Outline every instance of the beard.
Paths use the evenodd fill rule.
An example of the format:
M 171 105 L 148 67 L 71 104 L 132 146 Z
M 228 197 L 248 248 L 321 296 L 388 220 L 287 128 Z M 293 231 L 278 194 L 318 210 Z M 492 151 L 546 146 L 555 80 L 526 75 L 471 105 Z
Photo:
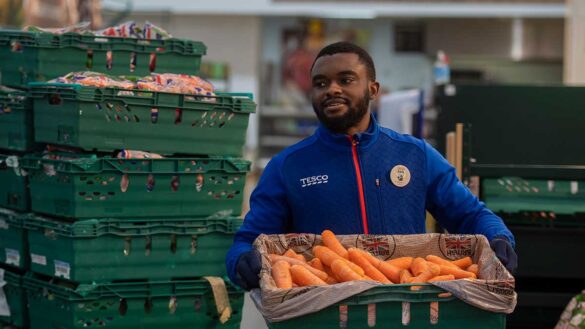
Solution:
M 335 133 L 344 134 L 352 127 L 357 125 L 367 113 L 369 106 L 370 91 L 367 88 L 364 92 L 363 97 L 357 100 L 354 106 L 351 104 L 347 103 L 348 111 L 340 116 L 330 117 L 325 114 L 323 103 L 319 104 L 315 101 L 312 102 L 313 109 L 322 124 L 331 131 Z

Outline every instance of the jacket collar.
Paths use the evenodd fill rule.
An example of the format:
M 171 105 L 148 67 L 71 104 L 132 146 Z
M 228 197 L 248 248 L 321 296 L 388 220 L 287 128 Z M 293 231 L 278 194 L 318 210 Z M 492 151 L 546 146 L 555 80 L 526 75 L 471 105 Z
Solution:
M 354 134 L 356 135 L 351 136 L 343 134 L 334 133 L 321 124 L 320 125 L 316 132 L 317 138 L 327 145 L 333 148 L 346 151 L 351 149 L 351 140 L 357 141 L 360 148 L 363 149 L 367 148 L 376 142 L 380 132 L 379 125 L 372 114 L 370 114 L 370 123 L 368 128 L 365 132 Z

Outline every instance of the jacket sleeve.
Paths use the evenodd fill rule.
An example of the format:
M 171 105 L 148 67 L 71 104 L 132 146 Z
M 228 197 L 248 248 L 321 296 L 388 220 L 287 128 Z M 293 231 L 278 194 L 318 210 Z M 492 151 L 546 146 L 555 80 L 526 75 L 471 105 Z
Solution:
M 489 241 L 498 236 L 506 237 L 514 247 L 515 243 L 514 237 L 502 220 L 486 207 L 457 177 L 454 168 L 431 146 L 425 143 L 425 149 L 427 165 L 427 209 L 448 232 L 459 234 L 484 234 Z
M 240 256 L 246 252 L 252 250 L 252 244 L 259 234 L 279 234 L 284 233 L 289 222 L 291 212 L 287 200 L 286 188 L 282 171 L 282 158 L 278 156 L 270 161 L 266 167 L 257 185 L 250 198 L 250 210 L 246 215 L 243 224 L 234 236 L 234 242 L 227 254 L 226 259 L 226 264 L 228 275 L 231 281 L 239 285 L 240 283 L 236 270 L 236 266 Z

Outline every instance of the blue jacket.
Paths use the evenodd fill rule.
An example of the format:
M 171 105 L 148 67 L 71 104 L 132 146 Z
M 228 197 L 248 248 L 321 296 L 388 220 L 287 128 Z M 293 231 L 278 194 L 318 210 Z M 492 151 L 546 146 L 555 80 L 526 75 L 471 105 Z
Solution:
M 293 232 L 319 234 L 327 228 L 338 234 L 412 234 L 425 232 L 425 210 L 429 211 L 449 233 L 472 234 L 483 234 L 490 240 L 497 236 L 506 236 L 513 245 L 514 238 L 501 219 L 484 206 L 457 178 L 453 167 L 433 148 L 422 140 L 381 127 L 373 120 L 366 132 L 350 136 L 333 133 L 320 125 L 315 134 L 277 154 L 268 164 L 250 200 L 250 208 L 241 227 L 234 237 L 234 243 L 227 255 L 226 262 L 229 278 L 236 283 L 240 283 L 235 270 L 240 255 L 252 249 L 252 243 L 260 233 L 275 234 Z M 399 165 L 406 167 L 410 173 L 410 182 L 401 188 L 396 173 L 391 175 L 392 168 Z

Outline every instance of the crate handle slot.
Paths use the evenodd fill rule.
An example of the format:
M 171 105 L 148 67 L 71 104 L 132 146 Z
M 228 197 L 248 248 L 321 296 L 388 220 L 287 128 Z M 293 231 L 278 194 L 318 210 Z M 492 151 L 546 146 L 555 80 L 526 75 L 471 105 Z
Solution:
M 145 256 L 150 256 L 152 247 L 152 238 L 150 236 L 146 236 L 145 239 Z
M 126 315 L 128 308 L 127 301 L 125 300 L 127 299 L 121 298 L 118 310 L 119 314 L 123 316 Z
M 146 298 L 145 300 L 144 309 L 147 314 L 150 314 L 152 312 L 153 304 L 152 299 L 150 298 Z
M 182 109 L 178 108 L 176 108 L 175 111 L 175 120 L 174 122 L 176 126 L 182 122 L 182 116 L 183 112 Z
M 120 186 L 121 192 L 125 193 L 127 191 L 129 184 L 129 178 L 128 174 L 124 174 L 122 177 L 120 184 Z
M 172 254 L 176 254 L 177 248 L 177 238 L 176 234 L 172 234 L 170 238 L 171 238 L 170 245 L 170 250 Z
M 156 108 L 152 108 L 151 111 L 151 123 L 156 124 L 158 120 L 158 109 Z
M 198 174 L 196 178 L 196 191 L 200 193 L 204 185 L 204 176 L 202 174 Z
M 348 306 L 346 305 L 339 305 L 339 327 L 342 328 L 347 328 L 348 316 Z
M 125 237 L 124 240 L 124 251 L 123 249 L 124 256 L 129 256 L 131 252 L 131 237 Z
M 151 73 L 155 71 L 156 67 L 156 57 L 157 57 L 156 53 L 152 53 L 150 54 L 149 65 L 149 69 Z
M 198 236 L 196 235 L 192 235 L 191 240 L 190 247 L 190 252 L 193 256 L 196 253 L 197 249 L 197 242 Z
M 435 325 L 438 323 L 439 319 L 439 302 L 431 302 L 430 305 L 430 321 L 431 325 Z
M 106 69 L 108 70 L 112 70 L 113 64 L 113 54 L 111 50 L 110 50 L 106 52 Z
M 169 313 L 171 314 L 175 314 L 178 304 L 177 299 L 175 296 L 171 296 L 169 300 Z
M 153 175 L 151 174 L 149 174 L 147 178 L 146 184 L 146 188 L 147 192 L 150 192 L 154 190 L 155 184 L 155 180 Z
M 171 189 L 173 192 L 177 192 L 179 188 L 180 183 L 180 179 L 179 176 L 173 176 L 171 182 Z
M 92 49 L 88 49 L 87 52 L 86 67 L 89 71 L 90 70 L 93 68 L 93 51 Z
M 137 64 L 137 56 L 136 52 L 131 52 L 130 57 L 130 72 L 134 72 L 136 68 Z
M 411 318 L 410 306 L 410 302 L 402 302 L 402 323 L 404 326 L 408 326 L 410 322 Z

